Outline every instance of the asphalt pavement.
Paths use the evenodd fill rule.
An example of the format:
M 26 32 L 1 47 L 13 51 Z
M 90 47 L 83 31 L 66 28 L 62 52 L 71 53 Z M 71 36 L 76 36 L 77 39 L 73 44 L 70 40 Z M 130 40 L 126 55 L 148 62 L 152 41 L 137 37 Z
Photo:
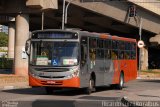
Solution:
M 28 86 L 28 78 L 26 77 L 17 76 L 13 75 L 6 75 L 2 74 L 4 75 L 0 75 L 0 82 L 1 80 L 0 87 L 0 98 L 1 104 L 0 102 L 0 107 L 106 107 L 110 106 L 115 107 L 115 106 L 119 107 L 123 106 L 126 107 L 130 106 L 131 107 L 136 106 L 141 107 L 145 106 L 150 107 L 159 107 L 160 105 L 160 79 L 148 79 L 150 80 L 143 79 L 139 79 L 126 83 L 124 88 L 122 89 L 124 90 L 116 90 L 115 88 L 109 87 L 98 87 L 96 92 L 92 93 L 91 95 L 87 95 L 84 91 L 83 89 L 65 89 L 56 91 L 53 95 L 47 95 L 43 87 L 36 88 L 32 88 Z

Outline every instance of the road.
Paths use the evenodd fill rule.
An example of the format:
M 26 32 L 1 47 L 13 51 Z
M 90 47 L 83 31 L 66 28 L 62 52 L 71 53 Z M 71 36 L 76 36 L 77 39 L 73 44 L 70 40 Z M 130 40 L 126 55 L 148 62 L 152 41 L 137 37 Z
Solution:
M 106 103 L 108 101 L 116 101 L 121 102 L 121 104 L 125 106 L 124 102 L 122 100 L 124 97 L 137 95 L 142 97 L 142 96 L 146 98 L 147 97 L 152 97 L 157 98 L 156 93 L 153 93 L 153 96 L 149 96 L 141 94 L 142 93 L 145 91 L 152 90 L 156 90 L 160 89 L 160 80 L 133 80 L 135 81 L 131 81 L 125 84 L 125 88 L 124 86 L 123 90 L 117 90 L 113 88 L 109 87 L 99 87 L 95 93 L 93 93 L 90 95 L 85 94 L 83 90 L 65 90 L 57 91 L 52 95 L 46 95 L 44 88 L 31 88 L 23 89 L 5 90 L 1 90 L 0 93 L 0 101 L 2 101 L 0 105 L 0 107 L 46 107 L 91 107 L 102 107 L 107 106 Z M 136 102 L 136 97 L 135 100 Z M 9 105 L 11 106 L 6 106 Z

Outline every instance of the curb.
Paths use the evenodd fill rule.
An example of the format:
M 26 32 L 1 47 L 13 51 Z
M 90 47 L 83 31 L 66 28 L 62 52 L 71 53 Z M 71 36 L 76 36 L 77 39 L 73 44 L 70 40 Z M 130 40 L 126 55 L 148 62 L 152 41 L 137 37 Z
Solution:
M 160 78 L 146 78 L 138 77 L 135 79 L 142 80 L 147 80 L 145 79 L 150 80 L 160 80 Z
M 159 107 L 160 105 L 159 101 L 158 100 L 156 101 L 132 101 L 127 98 L 128 97 L 123 97 L 121 100 L 122 103 L 128 107 Z
M 128 107 L 142 107 L 144 106 L 139 106 L 131 102 L 134 102 L 132 101 L 127 100 L 127 97 L 123 97 L 121 100 L 122 103 Z
M 9 85 L 7 86 L 0 86 L 0 90 L 8 90 L 19 89 L 28 88 L 32 88 L 29 86 L 15 86 Z

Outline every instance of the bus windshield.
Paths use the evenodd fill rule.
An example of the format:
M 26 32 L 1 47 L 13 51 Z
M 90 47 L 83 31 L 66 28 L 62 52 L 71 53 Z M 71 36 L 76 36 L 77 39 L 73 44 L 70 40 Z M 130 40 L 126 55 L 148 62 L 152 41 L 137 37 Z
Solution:
M 66 41 L 61 42 L 51 41 L 52 42 L 46 41 L 41 41 L 39 42 L 32 42 L 31 47 L 31 56 L 30 63 L 31 65 L 48 66 L 73 66 L 78 64 L 78 43 L 76 42 L 64 42 Z

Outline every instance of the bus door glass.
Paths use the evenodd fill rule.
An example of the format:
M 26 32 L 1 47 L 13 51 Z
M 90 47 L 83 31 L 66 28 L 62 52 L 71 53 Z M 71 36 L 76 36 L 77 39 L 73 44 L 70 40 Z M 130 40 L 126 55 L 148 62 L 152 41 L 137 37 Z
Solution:
M 98 38 L 90 38 L 89 41 L 89 72 L 95 72 L 96 76 L 96 83 L 97 87 L 99 85 L 103 85 L 104 81 L 104 70 L 105 72 L 104 68 L 104 64 L 105 66 L 104 61 L 104 46 L 103 41 L 105 40 Z
M 96 46 L 97 42 L 96 44 L 96 38 L 89 38 L 89 68 L 90 72 L 94 71 L 95 70 L 96 62 Z
M 81 82 L 82 84 L 80 85 L 85 85 L 86 87 L 87 83 L 88 82 L 84 82 L 89 78 L 87 74 L 89 74 L 88 71 L 88 38 L 84 36 L 81 37 L 80 46 L 80 52 L 81 58 L 80 62 L 81 74 L 80 72 L 81 76 Z

